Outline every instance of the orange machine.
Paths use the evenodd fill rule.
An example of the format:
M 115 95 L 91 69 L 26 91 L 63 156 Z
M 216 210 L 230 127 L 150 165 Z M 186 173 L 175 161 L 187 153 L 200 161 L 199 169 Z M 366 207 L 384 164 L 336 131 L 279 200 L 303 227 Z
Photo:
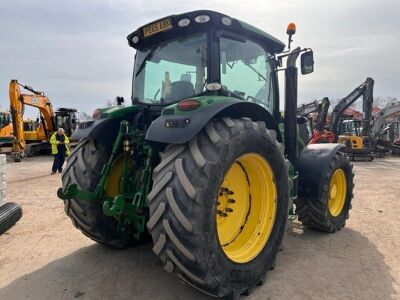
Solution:
M 13 139 L 13 128 L 11 120 L 11 116 L 9 112 L 7 111 L 2 111 L 4 112 L 0 112 L 0 144 L 3 145 L 8 144 L 9 146 L 8 150 L 9 149 Z M 5 150 L 2 146 L 0 149 L 0 153 L 4 153 L 8 151 L 2 151 Z
M 11 154 L 15 161 L 20 161 L 27 155 L 34 155 L 39 152 L 49 151 L 50 147 L 49 142 L 52 133 L 56 131 L 59 124 L 57 125 L 58 115 L 62 115 L 63 126 L 67 133 L 71 133 L 77 124 L 77 109 L 60 109 L 60 111 L 54 112 L 51 102 L 43 92 L 36 91 L 31 87 L 25 85 L 21 85 L 17 80 L 11 80 L 9 90 L 10 109 L 12 118 L 14 140 Z M 40 122 L 24 122 L 23 117 L 25 104 L 39 109 L 40 115 Z M 20 86 L 27 90 L 33 94 L 21 94 Z

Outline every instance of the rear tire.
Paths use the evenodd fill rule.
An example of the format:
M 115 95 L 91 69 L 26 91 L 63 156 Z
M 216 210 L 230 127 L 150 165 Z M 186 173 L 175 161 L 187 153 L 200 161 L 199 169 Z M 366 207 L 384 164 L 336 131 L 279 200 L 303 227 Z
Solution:
M 332 159 L 325 175 L 321 178 L 321 182 L 319 188 L 318 196 L 312 198 L 303 196 L 300 188 L 298 198 L 295 202 L 299 221 L 304 225 L 311 228 L 332 233 L 337 231 L 344 227 L 347 219 L 349 218 L 349 211 L 351 208 L 351 203 L 353 196 L 353 189 L 354 185 L 353 181 L 354 175 L 352 171 L 353 167 L 345 153 L 337 152 Z M 345 185 L 346 187 L 345 196 L 342 204 L 339 204 L 339 208 L 335 209 L 329 207 L 329 196 L 332 179 L 333 176 L 337 170 L 342 170 L 345 177 Z
M 22 216 L 22 210 L 20 206 L 15 203 L 11 202 L 7 202 L 1 206 L 0 207 L 0 235 L 5 232 L 14 225 L 14 224 L 18 222 Z
M 248 294 L 251 289 L 263 282 L 266 274 L 273 266 L 282 240 L 287 219 L 288 207 L 288 173 L 281 146 L 276 139 L 276 132 L 266 129 L 264 122 L 253 122 L 249 119 L 236 119 L 224 118 L 223 120 L 210 122 L 203 130 L 188 143 L 180 145 L 169 145 L 162 155 L 161 163 L 153 170 L 153 188 L 148 197 L 150 216 L 147 226 L 154 242 L 153 252 L 161 259 L 167 272 L 176 273 L 178 277 L 191 286 L 212 296 L 237 298 L 241 294 Z M 228 171 L 242 157 L 247 154 L 255 154 L 267 161 L 273 173 L 273 181 L 276 187 L 276 194 L 275 198 L 276 212 L 271 231 L 265 242 L 254 255 L 244 262 L 235 262 L 221 245 L 216 217 L 218 202 L 222 184 Z M 251 206 L 258 201 L 271 201 L 264 198 L 258 199 L 249 192 L 250 205 L 246 219 L 237 236 L 228 245 L 234 244 L 249 223 L 247 218 L 251 219 Z M 247 177 L 248 188 L 252 181 Z M 261 229 L 259 231 L 254 238 L 258 239 Z
M 69 216 L 74 226 L 78 229 L 85 235 L 97 242 L 116 248 L 123 248 L 140 243 L 133 238 L 133 233 L 129 231 L 123 232 L 117 230 L 117 221 L 114 217 L 106 216 L 103 212 L 101 200 L 92 202 L 75 199 L 66 199 L 64 202 L 66 214 Z M 64 191 L 71 184 L 77 184 L 79 189 L 93 192 L 100 178 L 101 170 L 108 160 L 110 155 L 102 145 L 93 140 L 83 139 L 78 144 L 73 150 L 71 154 L 68 158 L 67 163 L 62 175 L 62 186 Z

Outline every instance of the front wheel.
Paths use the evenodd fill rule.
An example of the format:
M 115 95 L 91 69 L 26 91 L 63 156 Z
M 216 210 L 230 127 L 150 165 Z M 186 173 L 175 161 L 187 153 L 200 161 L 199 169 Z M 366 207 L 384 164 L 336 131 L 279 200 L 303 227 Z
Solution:
M 154 242 L 153 252 L 159 256 L 168 272 L 174 272 L 186 283 L 208 294 L 219 297 L 236 297 L 263 282 L 266 273 L 274 264 L 284 232 L 288 208 L 288 174 L 281 146 L 276 139 L 276 132 L 266 129 L 264 122 L 253 122 L 249 119 L 234 119 L 226 118 L 220 121 L 213 121 L 206 126 L 204 130 L 185 145 L 169 145 L 162 156 L 161 163 L 154 169 L 153 188 L 148 197 L 150 216 L 147 226 Z
M 351 201 L 353 197 L 353 189 L 354 185 L 353 181 L 354 175 L 352 171 L 352 166 L 346 154 L 338 152 L 332 158 L 324 176 L 321 179 L 320 185 L 315 187 L 319 189 L 316 197 L 310 197 L 304 196 L 299 191 L 299 197 L 295 202 L 296 206 L 296 210 L 299 220 L 304 225 L 311 228 L 327 232 L 336 232 L 345 226 L 346 221 L 349 217 L 349 211 L 351 208 Z

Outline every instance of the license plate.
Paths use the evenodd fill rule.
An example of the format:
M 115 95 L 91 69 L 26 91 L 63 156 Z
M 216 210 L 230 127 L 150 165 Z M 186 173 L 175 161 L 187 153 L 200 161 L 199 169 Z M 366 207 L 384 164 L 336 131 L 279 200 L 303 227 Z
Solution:
M 144 27 L 143 29 L 143 33 L 144 37 L 147 37 L 163 31 L 165 31 L 171 28 L 172 28 L 171 21 L 171 19 L 167 18 L 169 19 L 164 19 L 151 24 Z

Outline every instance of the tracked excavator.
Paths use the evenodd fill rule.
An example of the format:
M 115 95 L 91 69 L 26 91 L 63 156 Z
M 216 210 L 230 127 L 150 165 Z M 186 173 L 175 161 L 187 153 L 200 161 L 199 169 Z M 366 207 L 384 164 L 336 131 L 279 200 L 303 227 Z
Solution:
M 393 103 L 387 106 L 377 113 L 373 115 L 373 122 L 371 131 L 372 131 L 373 144 L 373 148 L 375 152 L 387 152 L 394 148 L 399 146 L 394 144 L 395 140 L 394 132 L 395 122 L 391 122 L 387 123 L 387 119 L 395 114 L 400 112 L 400 102 L 396 102 L 398 103 Z M 389 137 L 385 139 L 385 137 L 389 132 Z M 398 151 L 396 148 L 394 152 Z
M 371 78 L 367 78 L 366 81 L 353 90 L 349 95 L 340 100 L 338 104 L 334 107 L 331 118 L 331 122 L 329 130 L 325 131 L 310 142 L 311 143 L 340 143 L 346 146 L 343 151 L 347 153 L 352 160 L 363 160 L 372 161 L 374 157 L 372 153 L 371 136 L 372 107 L 373 101 L 373 90 L 374 80 Z M 358 120 L 352 119 L 348 120 L 344 119 L 342 115 L 344 111 L 360 98 L 362 98 L 363 102 L 363 120 Z
M 43 92 L 37 91 L 29 86 L 20 84 L 17 80 L 11 80 L 9 90 L 10 109 L 12 118 L 14 140 L 13 141 L 11 154 L 14 161 L 19 162 L 27 155 L 32 156 L 41 153 L 50 151 L 50 147 L 49 140 L 52 134 L 59 127 L 63 127 L 69 136 L 77 125 L 77 109 L 63 108 L 55 112 L 49 99 Z M 40 113 L 40 121 L 30 126 L 24 123 L 23 118 L 25 105 L 27 105 L 38 108 Z M 22 94 L 20 87 L 30 92 L 30 94 Z

